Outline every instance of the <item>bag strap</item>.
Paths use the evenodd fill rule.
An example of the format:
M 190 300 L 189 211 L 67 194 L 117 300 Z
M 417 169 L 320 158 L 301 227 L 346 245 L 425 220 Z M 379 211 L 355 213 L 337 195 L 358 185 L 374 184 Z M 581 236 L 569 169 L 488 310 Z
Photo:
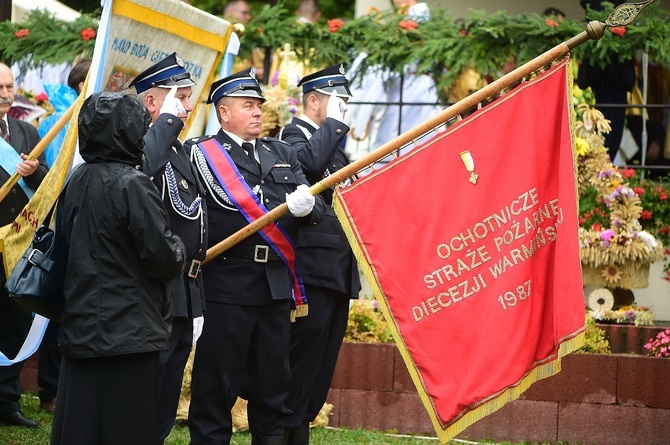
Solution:
M 64 192 L 75 170 L 78 169 L 81 164 L 78 164 L 72 168 L 68 173 L 59 194 L 46 216 L 45 216 L 43 224 L 50 225 L 53 213 L 61 196 Z M 58 225 L 61 221 L 57 221 Z

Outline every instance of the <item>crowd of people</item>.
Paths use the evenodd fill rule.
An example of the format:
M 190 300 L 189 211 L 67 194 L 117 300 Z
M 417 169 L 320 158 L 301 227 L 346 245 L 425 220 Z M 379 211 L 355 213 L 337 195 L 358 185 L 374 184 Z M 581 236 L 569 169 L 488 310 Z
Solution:
M 178 138 L 191 110 L 192 79 L 176 52 L 136 75 L 130 84 L 137 96 L 112 92 L 95 93 L 86 99 L 78 115 L 78 149 L 83 162 L 75 168 L 61 198 L 64 237 L 68 252 L 61 323 L 51 323 L 40 350 L 40 358 L 56 365 L 40 375 L 42 409 L 54 412 L 51 444 L 162 444 L 174 426 L 184 370 L 193 345 L 197 344 L 193 367 L 188 425 L 193 445 L 229 443 L 233 432 L 231 410 L 239 396 L 245 399 L 253 445 L 308 445 L 310 424 L 324 404 L 347 323 L 349 300 L 357 297 L 361 286 L 356 261 L 331 207 L 332 189 L 313 196 L 308 187 L 350 163 L 341 145 L 350 128 L 343 122 L 351 92 L 342 64 L 326 68 L 301 79 L 304 113 L 288 125 L 280 138 L 261 137 L 263 92 L 253 68 L 246 68 L 209 85 L 208 101 L 215 109 L 221 130 L 182 142 Z M 45 176 L 50 164 L 44 155 L 33 161 L 27 156 L 41 138 L 33 125 L 6 117 L 14 99 L 14 77 L 10 68 L 0 63 L 0 108 L 3 152 L 11 152 L 1 164 L 4 181 L 16 171 L 22 178 L 2 203 L 3 226 L 12 222 Z M 19 376 L 22 363 L 0 367 L 0 424 L 34 428 L 39 423 L 22 414 Z M 15 356 L 31 324 L 32 314 L 10 298 L 2 287 L 0 349 L 7 357 Z M 207 250 L 283 203 L 289 212 L 204 264 Z M 78 94 L 82 88 L 81 69 L 73 69 L 71 86 Z
M 207 102 L 214 107 L 220 128 L 217 133 L 181 141 L 178 137 L 194 107 L 190 99 L 195 83 L 175 52 L 136 75 L 130 84 L 137 96 L 108 92 L 95 93 L 86 99 L 78 116 L 79 153 L 84 162 L 74 171 L 62 198 L 65 240 L 69 251 L 64 292 L 65 306 L 59 323 L 50 323 L 40 350 L 39 377 L 41 408 L 55 413 L 50 444 L 163 444 L 174 426 L 184 371 L 193 346 L 197 344 L 193 365 L 188 425 L 192 445 L 229 444 L 234 430 L 231 410 L 239 397 L 248 401 L 247 411 L 252 445 L 308 445 L 310 426 L 326 400 L 346 326 L 350 301 L 358 297 L 361 286 L 357 264 L 332 207 L 333 189 L 312 196 L 309 187 L 351 163 L 345 145 L 351 127 L 366 128 L 363 106 L 352 118 L 348 101 L 362 92 L 377 92 L 384 103 L 420 96 L 427 105 L 387 108 L 378 121 L 370 148 L 374 148 L 439 112 L 438 98 L 432 78 L 409 71 L 402 77 L 382 72 L 363 79 L 358 91 L 349 82 L 355 71 L 338 64 L 306 74 L 297 85 L 302 95 L 302 111 L 273 138 L 262 136 L 264 94 L 258 70 L 267 65 L 256 60 L 241 61 L 246 66 L 208 85 Z M 45 177 L 59 151 L 58 141 L 36 160 L 27 157 L 51 124 L 39 128 L 8 116 L 16 88 L 13 71 L 0 62 L 0 181 L 4 182 L 15 172 L 22 178 L 0 204 L 1 226 L 11 224 Z M 0 352 L 15 357 L 31 324 L 32 314 L 13 300 L 0 287 Z M 21 363 L 0 367 L 0 424 L 34 428 L 39 424 L 23 414 L 19 401 Z M 282 204 L 287 206 L 286 214 L 206 262 L 207 251 Z M 69 104 L 81 93 L 91 60 L 84 60 L 74 66 L 68 79 Z M 232 0 L 225 9 L 226 16 L 246 25 L 252 13 L 244 0 Z M 297 21 L 314 24 L 320 17 L 317 0 L 303 0 Z M 428 20 L 430 12 L 425 3 L 410 1 L 407 15 L 417 21 Z

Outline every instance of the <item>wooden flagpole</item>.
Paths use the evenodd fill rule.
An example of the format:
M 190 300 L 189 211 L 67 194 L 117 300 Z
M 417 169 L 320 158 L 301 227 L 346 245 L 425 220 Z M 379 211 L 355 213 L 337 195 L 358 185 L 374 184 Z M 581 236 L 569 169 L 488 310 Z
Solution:
M 36 160 L 43 152 L 55 137 L 70 120 L 74 111 L 77 101 L 75 101 L 64 113 L 53 126 L 28 155 L 28 160 Z M 0 202 L 4 199 L 20 178 L 20 176 L 16 171 L 5 182 L 0 189 Z
M 465 112 L 545 66 L 569 53 L 572 49 L 589 40 L 597 40 L 603 37 L 606 27 L 624 26 L 635 20 L 639 12 L 655 0 L 639 3 L 625 3 L 616 8 L 605 23 L 598 21 L 590 21 L 581 33 L 558 45 L 470 95 L 447 108 L 441 112 L 330 175 L 309 188 L 310 193 L 314 196 L 354 175 L 359 171 L 369 166 L 453 118 Z M 204 264 L 231 247 L 255 233 L 268 224 L 286 214 L 289 210 L 285 202 L 220 242 L 208 249 Z

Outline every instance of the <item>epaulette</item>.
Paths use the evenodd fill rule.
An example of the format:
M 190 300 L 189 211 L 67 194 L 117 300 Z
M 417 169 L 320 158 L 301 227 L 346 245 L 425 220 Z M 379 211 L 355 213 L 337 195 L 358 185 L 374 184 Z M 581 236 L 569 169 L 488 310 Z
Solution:
M 215 137 L 215 135 L 203 135 L 205 136 L 193 137 L 185 141 L 184 144 L 185 145 L 191 146 L 198 143 L 211 139 Z
M 290 146 L 286 141 L 271 137 L 265 136 L 260 138 L 263 142 L 279 142 L 285 145 Z

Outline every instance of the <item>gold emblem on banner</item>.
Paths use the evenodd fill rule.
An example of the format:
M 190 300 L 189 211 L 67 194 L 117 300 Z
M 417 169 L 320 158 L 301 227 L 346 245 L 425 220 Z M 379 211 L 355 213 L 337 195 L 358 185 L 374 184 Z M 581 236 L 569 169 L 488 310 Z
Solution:
M 466 169 L 470 172 L 469 182 L 476 184 L 478 179 L 478 175 L 474 171 L 474 160 L 469 150 L 466 150 L 462 152 L 461 151 L 460 156 L 464 164 Z

